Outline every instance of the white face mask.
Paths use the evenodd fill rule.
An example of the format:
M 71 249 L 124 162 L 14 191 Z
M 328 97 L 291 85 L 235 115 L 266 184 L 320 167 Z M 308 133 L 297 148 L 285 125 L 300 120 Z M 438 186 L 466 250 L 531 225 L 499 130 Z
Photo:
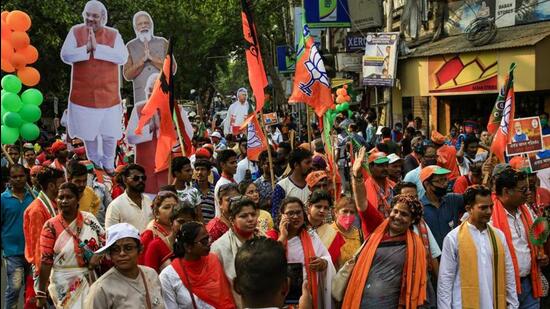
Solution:
M 138 33 L 138 37 L 141 42 L 145 42 L 145 41 L 149 42 L 151 40 L 152 36 L 151 31 L 149 29 L 145 29 Z

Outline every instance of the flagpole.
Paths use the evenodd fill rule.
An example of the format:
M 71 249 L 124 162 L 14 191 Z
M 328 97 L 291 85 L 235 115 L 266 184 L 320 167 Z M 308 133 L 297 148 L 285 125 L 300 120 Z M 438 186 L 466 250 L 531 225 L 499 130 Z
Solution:
M 259 111 L 259 112 L 261 124 L 261 129 L 263 133 L 267 138 L 266 137 L 267 144 L 268 160 L 269 164 L 270 172 L 271 177 L 270 177 L 272 188 L 276 187 L 275 186 L 275 182 L 273 164 L 272 156 L 271 151 L 271 146 L 269 142 L 269 136 L 265 130 L 265 126 L 263 114 L 262 110 Z
M 310 121 L 310 107 L 304 103 L 304 104 L 306 107 L 306 123 L 307 133 L 308 143 L 310 146 L 311 148 L 312 135 Z
M 334 189 L 334 193 L 335 197 L 338 196 L 336 178 L 336 173 L 339 173 L 338 164 L 338 159 L 336 156 L 337 147 L 335 146 L 337 142 L 337 137 L 333 134 L 331 132 L 332 155 L 333 159 L 333 171 L 332 180 Z

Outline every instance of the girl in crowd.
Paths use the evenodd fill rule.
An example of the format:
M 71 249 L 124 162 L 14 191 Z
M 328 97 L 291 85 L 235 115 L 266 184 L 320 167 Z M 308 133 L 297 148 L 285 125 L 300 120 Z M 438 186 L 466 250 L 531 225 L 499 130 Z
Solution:
M 309 227 L 317 232 L 320 239 L 327 249 L 331 257 L 333 264 L 336 264 L 340 256 L 340 251 L 345 242 L 344 237 L 339 232 L 339 231 L 332 228 L 331 224 L 325 222 L 328 215 L 331 210 L 332 202 L 332 197 L 326 190 L 316 190 L 309 196 L 307 208 Z
M 104 245 L 105 237 L 104 231 L 96 219 L 91 213 L 78 211 L 80 194 L 77 186 L 71 183 L 64 183 L 59 188 L 57 199 L 59 214 L 47 221 L 42 229 L 40 238 L 41 260 L 40 277 L 38 291 L 36 291 L 37 307 L 41 308 L 45 305 L 47 300 L 46 283 L 49 282 L 48 292 L 57 308 L 82 308 L 84 300 L 89 290 L 89 282 L 93 282 L 94 269 L 100 262 L 100 257 L 92 253 Z
M 221 308 L 236 308 L 233 298 L 231 286 L 216 255 L 210 252 L 210 237 L 203 224 L 196 222 L 186 222 L 176 234 L 174 245 L 174 251 L 175 259 L 160 273 L 160 280 L 163 291 L 165 309 L 190 308 L 200 309 Z
M 267 211 L 259 208 L 260 197 L 257 185 L 250 181 L 245 180 L 239 184 L 239 190 L 241 194 L 247 196 L 251 200 L 258 205 L 258 209 L 259 213 L 258 218 L 258 226 L 259 231 L 263 234 L 267 233 L 268 230 L 273 229 L 273 220 L 270 213 Z
M 282 201 L 275 227 L 277 229 L 269 231 L 267 236 L 280 242 L 287 248 L 288 263 L 301 263 L 303 266 L 304 280 L 307 280 L 308 285 L 308 289 L 312 296 L 312 300 L 314 304 L 314 308 L 332 308 L 331 290 L 332 286 L 332 279 L 335 273 L 335 270 L 329 254 L 316 232 L 307 230 L 307 216 L 304 205 L 300 199 L 293 197 L 288 197 Z
M 244 196 L 237 196 L 230 199 L 229 206 L 229 214 L 231 225 L 231 229 L 212 244 L 212 252 L 216 254 L 223 266 L 225 274 L 232 284 L 236 275 L 235 270 L 235 265 L 234 260 L 238 250 L 245 241 L 254 237 L 258 234 L 257 226 L 258 214 L 258 205 L 248 198 Z M 241 303 L 240 295 L 234 293 L 233 295 L 238 308 Z
M 169 246 L 169 242 L 168 238 L 171 232 L 171 225 L 170 216 L 172 212 L 172 208 L 178 204 L 179 200 L 176 194 L 170 191 L 160 191 L 155 198 L 152 205 L 153 209 L 153 214 L 155 219 L 151 221 L 141 235 L 141 243 L 143 247 L 142 255 L 140 255 L 140 264 L 144 264 L 144 255 L 148 250 L 149 245 L 154 238 L 161 238 Z
M 221 186 L 218 192 L 219 203 L 221 215 L 209 221 L 206 228 L 213 241 L 217 240 L 229 230 L 231 225 L 229 211 L 229 202 L 231 198 L 239 195 L 238 186 L 233 183 L 229 183 Z
M 337 270 L 346 263 L 345 262 L 352 258 L 361 245 L 362 239 L 359 229 L 353 226 L 356 216 L 357 211 L 355 206 L 355 202 L 349 197 L 343 196 L 336 202 L 334 210 L 334 215 L 336 219 L 330 226 L 342 236 L 344 240 L 344 244 L 340 248 L 339 256 L 334 264 Z
M 150 243 L 147 250 L 144 255 L 144 265 L 155 269 L 158 273 L 168 265 L 169 265 L 172 257 L 174 240 L 176 234 L 184 223 L 194 221 L 199 221 L 195 210 L 187 200 L 181 203 L 173 206 L 169 219 L 171 223 L 171 232 L 167 239 L 160 237 L 153 239 Z

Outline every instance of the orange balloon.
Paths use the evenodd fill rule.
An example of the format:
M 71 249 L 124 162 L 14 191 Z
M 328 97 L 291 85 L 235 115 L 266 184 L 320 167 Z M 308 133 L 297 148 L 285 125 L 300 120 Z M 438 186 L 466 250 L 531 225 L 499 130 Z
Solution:
M 6 59 L 11 59 L 14 53 L 14 50 L 10 42 L 6 40 L 2 39 L 1 42 L 1 58 Z
M 17 49 L 17 53 L 22 55 L 26 58 L 25 59 L 26 64 L 31 64 L 37 61 L 38 59 L 39 54 L 37 49 L 33 46 L 32 45 L 28 45 L 28 46 L 22 49 L 18 50 Z
M 11 36 L 11 40 L 12 46 L 16 49 L 20 49 L 24 48 L 30 44 L 30 39 L 27 33 L 26 32 L 18 31 L 14 31 Z
M 11 37 L 12 30 L 6 22 L 2 20 L 1 23 L 1 38 L 4 40 L 9 40 Z
M 1 70 L 8 73 L 11 73 L 15 71 L 15 69 L 11 63 L 7 60 L 3 58 L 1 60 Z
M 345 100 L 343 96 L 337 96 L 336 101 L 337 105 L 338 104 L 345 102 Z
M 31 20 L 28 14 L 22 11 L 16 10 L 14 10 L 7 15 L 6 22 L 16 31 L 28 31 L 31 26 Z
M 5 22 L 6 22 L 6 19 L 8 15 L 10 12 L 8 11 L 2 11 L 1 16 L 1 20 Z
M 38 84 L 40 80 L 40 74 L 37 69 L 36 69 L 32 67 L 25 67 L 17 71 L 17 75 L 20 79 L 22 83 L 26 86 L 30 87 L 34 86 Z
M 19 70 L 25 67 L 26 63 L 26 59 L 25 56 L 20 53 L 16 52 L 15 52 L 10 59 L 11 64 L 15 67 L 15 69 Z

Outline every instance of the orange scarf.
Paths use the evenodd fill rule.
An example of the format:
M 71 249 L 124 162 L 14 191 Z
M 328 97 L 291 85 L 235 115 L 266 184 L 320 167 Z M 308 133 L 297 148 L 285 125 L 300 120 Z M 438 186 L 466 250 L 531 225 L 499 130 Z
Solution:
M 177 273 L 186 288 L 202 300 L 215 308 L 237 308 L 234 301 L 230 284 L 226 276 L 222 266 L 215 254 L 211 253 L 207 256 L 203 257 L 197 261 L 187 261 L 182 258 L 178 258 L 172 261 L 171 265 Z
M 504 233 L 510 252 L 515 272 L 516 288 L 519 295 L 521 292 L 521 283 L 519 273 L 519 268 L 517 258 L 513 244 L 510 228 L 507 217 L 506 211 L 502 203 L 495 194 L 493 196 L 493 200 L 494 204 L 492 218 L 493 226 L 499 229 Z M 542 281 L 540 275 L 537 261 L 538 247 L 533 245 L 528 241 L 528 245 L 530 250 L 531 262 L 531 277 L 533 292 L 533 296 L 539 299 L 542 295 Z M 525 205 L 521 205 L 518 210 L 521 214 L 521 220 L 526 232 L 526 237 L 528 238 L 527 232 L 533 224 L 533 219 L 529 211 Z
M 399 304 L 408 309 L 413 309 L 423 304 L 426 299 L 426 285 L 427 277 L 426 252 L 421 238 L 415 234 L 411 230 L 407 230 L 406 235 L 407 255 L 403 271 L 404 271 L 400 300 Z M 371 235 L 362 251 L 359 255 L 349 281 L 348 286 L 343 301 L 342 308 L 359 308 L 367 278 L 379 245 L 388 228 L 389 222 L 387 218 Z
M 312 241 L 310 236 L 305 228 L 303 228 L 299 236 L 302 244 L 304 256 L 304 265 L 306 269 L 308 284 L 309 291 L 311 292 L 313 301 L 313 309 L 319 309 L 318 298 L 318 281 L 317 272 L 310 270 L 309 266 L 311 258 L 316 256 L 313 246 Z
M 391 194 L 391 189 L 395 186 L 395 182 L 391 181 L 390 179 L 386 179 L 386 185 L 383 189 L 383 194 L 381 194 L 382 189 L 376 182 L 373 177 L 369 176 L 365 182 L 365 188 L 366 192 L 373 192 L 376 194 L 368 194 L 367 197 L 369 203 L 376 207 L 386 219 L 389 215 L 390 210 L 391 212 L 391 207 L 388 202 L 388 199 Z

